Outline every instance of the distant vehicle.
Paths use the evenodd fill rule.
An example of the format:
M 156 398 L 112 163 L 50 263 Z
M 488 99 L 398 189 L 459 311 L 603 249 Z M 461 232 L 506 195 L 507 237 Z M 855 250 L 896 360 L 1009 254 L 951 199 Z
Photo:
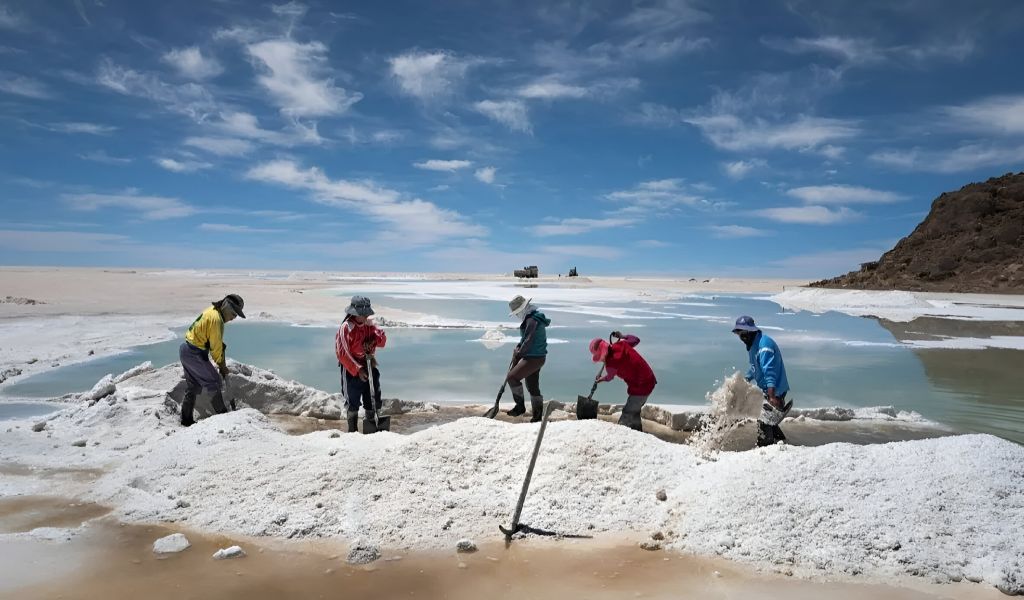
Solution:
M 538 267 L 534 265 L 535 266 L 527 266 L 522 269 L 518 269 L 514 270 L 514 276 L 518 278 L 539 278 L 539 272 Z
M 568 277 L 577 277 L 578 275 L 577 269 L 578 268 L 575 267 L 571 268 L 568 274 Z

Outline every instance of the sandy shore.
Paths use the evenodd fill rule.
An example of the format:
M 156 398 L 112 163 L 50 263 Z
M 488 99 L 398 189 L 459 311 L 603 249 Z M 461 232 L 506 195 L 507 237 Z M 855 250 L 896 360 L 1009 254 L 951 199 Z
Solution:
M 180 528 L 150 525 L 126 525 L 105 517 L 105 507 L 48 495 L 0 499 L 0 595 L 23 599 L 143 597 L 155 600 L 200 597 L 261 599 L 334 597 L 344 588 L 345 597 L 372 598 L 416 597 L 461 599 L 494 598 L 534 598 L 540 600 L 571 598 L 677 598 L 684 589 L 688 597 L 719 598 L 754 597 L 792 600 L 806 598 L 909 600 L 948 598 L 959 600 L 994 599 L 1001 596 L 995 589 L 964 583 L 940 586 L 909 579 L 889 585 L 851 582 L 818 582 L 760 572 L 725 560 L 641 549 L 634 541 L 611 536 L 590 540 L 520 540 L 507 547 L 498 542 L 481 545 L 476 553 L 434 552 L 388 552 L 383 561 L 365 567 L 345 564 L 346 545 L 335 542 L 286 542 L 207 534 Z M 16 535 L 38 527 L 76 527 L 82 532 L 64 545 Z M 155 539 L 182 531 L 192 545 L 181 554 L 157 555 L 151 551 Z M 238 543 L 248 556 L 227 561 L 211 560 L 213 552 Z

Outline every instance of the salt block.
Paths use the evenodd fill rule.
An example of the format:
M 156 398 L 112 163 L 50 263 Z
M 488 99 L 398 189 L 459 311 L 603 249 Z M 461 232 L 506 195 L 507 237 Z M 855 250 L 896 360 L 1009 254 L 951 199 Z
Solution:
M 190 543 L 182 533 L 175 533 L 170 535 L 160 538 L 154 542 L 153 548 L 153 552 L 159 554 L 165 554 L 181 552 L 190 547 Z
M 356 541 L 349 551 L 346 561 L 350 564 L 357 565 L 369 564 L 381 558 L 381 554 L 380 550 L 377 546 Z
M 459 553 L 469 553 L 476 552 L 478 548 L 474 541 L 467 539 L 462 539 L 457 542 L 456 548 Z
M 95 401 L 114 393 L 116 390 L 116 385 L 113 380 L 113 376 L 109 374 L 98 381 L 95 385 L 85 396 L 90 400 Z
M 231 546 L 231 547 L 219 550 L 213 554 L 212 558 L 216 560 L 228 559 L 232 558 L 243 557 L 246 555 L 240 546 Z

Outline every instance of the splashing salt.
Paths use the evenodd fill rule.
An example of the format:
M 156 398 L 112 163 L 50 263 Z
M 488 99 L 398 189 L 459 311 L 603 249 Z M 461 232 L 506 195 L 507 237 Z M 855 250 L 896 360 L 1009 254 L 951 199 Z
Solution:
M 707 457 L 721 450 L 732 432 L 747 419 L 756 418 L 760 411 L 763 399 L 760 389 L 746 381 L 740 372 L 735 372 L 721 382 L 720 386 L 705 396 L 710 405 L 710 410 L 702 417 L 696 432 L 690 437 L 689 444 L 697 450 L 701 456 Z

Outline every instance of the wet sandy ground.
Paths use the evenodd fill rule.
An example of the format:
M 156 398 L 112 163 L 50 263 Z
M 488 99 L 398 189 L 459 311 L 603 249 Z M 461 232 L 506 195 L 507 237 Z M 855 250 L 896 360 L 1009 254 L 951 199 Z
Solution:
M 838 442 L 858 444 L 869 444 L 921 439 L 951 435 L 950 431 L 932 427 L 924 427 L 898 422 L 874 421 L 822 421 L 797 419 L 785 422 L 782 426 L 790 444 L 804 446 L 816 446 Z M 411 413 L 391 416 L 391 432 L 407 434 L 455 421 L 462 418 L 482 416 L 488 407 L 482 406 L 446 406 L 435 412 Z M 270 415 L 271 419 L 287 433 L 297 435 L 323 430 L 335 430 L 348 431 L 346 422 L 285 415 Z M 748 423 L 739 427 L 728 436 L 723 449 L 731 451 L 747 450 L 754 447 L 756 438 L 756 424 Z M 672 429 L 646 419 L 643 423 L 644 431 L 670 443 L 686 444 L 692 433 Z M 502 413 L 496 419 L 510 423 L 529 423 L 529 417 L 511 418 Z M 618 421 L 618 415 L 603 415 L 600 419 L 614 423 Z M 565 416 L 557 419 L 552 415 L 552 421 L 565 420 Z
M 0 536 L 0 598 L 24 599 L 135 598 L 178 600 L 212 598 L 263 600 L 286 598 L 357 598 L 361 600 L 405 598 L 487 599 L 646 598 L 754 598 L 800 600 L 873 598 L 881 600 L 968 599 L 994 599 L 1002 597 L 995 589 L 973 584 L 935 585 L 910 580 L 907 587 L 851 583 L 823 583 L 765 574 L 723 561 L 641 549 L 628 540 L 516 541 L 507 548 L 499 542 L 486 544 L 475 554 L 387 552 L 383 560 L 359 568 L 344 563 L 345 548 L 331 541 L 295 542 L 245 539 L 184 531 L 193 546 L 179 554 L 160 557 L 151 552 L 153 540 L 176 531 L 161 526 L 123 525 L 108 517 L 94 520 L 68 542 L 60 543 Z M 0 529 L 9 530 L 19 523 L 69 524 L 103 514 L 104 508 L 51 497 L 0 498 Z M 240 544 L 248 556 L 217 562 L 210 557 L 219 548 Z

